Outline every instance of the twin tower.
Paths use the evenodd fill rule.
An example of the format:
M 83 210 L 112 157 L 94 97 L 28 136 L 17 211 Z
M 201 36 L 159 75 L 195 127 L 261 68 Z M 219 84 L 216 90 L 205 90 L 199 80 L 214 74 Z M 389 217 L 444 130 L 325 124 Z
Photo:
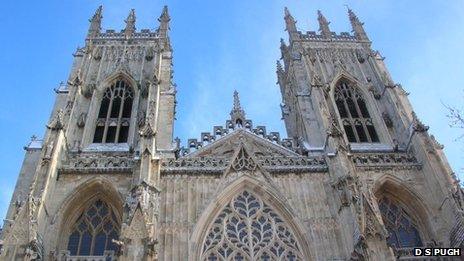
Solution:
M 1 234 L 1 260 L 395 260 L 412 260 L 413 247 L 463 247 L 463 193 L 443 153 L 443 147 L 427 132 L 428 127 L 418 120 L 401 85 L 393 81 L 379 53 L 371 49 L 371 43 L 361 23 L 352 10 L 348 10 L 353 33 L 333 33 L 322 13 L 318 12 L 319 32 L 302 32 L 297 30 L 296 21 L 286 8 L 284 19 L 289 41 L 280 40 L 281 58 L 277 63 L 277 77 L 282 97 L 281 107 L 288 138 L 282 138 L 278 132 L 268 132 L 265 126 L 256 126 L 248 119 L 236 92 L 230 115 L 223 126 L 214 126 L 211 132 L 202 132 L 199 139 L 189 139 L 184 147 L 173 135 L 177 86 L 173 83 L 172 50 L 168 33 L 170 18 L 167 7 L 163 8 L 156 31 L 136 30 L 136 16 L 132 9 L 123 31 L 101 30 L 102 10 L 101 6 L 91 19 L 84 47 L 77 50 L 67 83 L 56 89 L 56 101 L 43 139 L 33 139 L 25 148 L 26 154 Z

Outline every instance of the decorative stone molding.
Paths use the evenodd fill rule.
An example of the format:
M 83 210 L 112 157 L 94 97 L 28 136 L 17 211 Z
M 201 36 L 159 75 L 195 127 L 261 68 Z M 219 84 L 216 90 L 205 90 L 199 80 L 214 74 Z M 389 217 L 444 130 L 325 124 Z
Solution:
M 420 170 L 422 167 L 422 163 L 418 162 L 416 157 L 414 155 L 406 153 L 365 153 L 361 154 L 354 154 L 352 157 L 352 161 L 358 169 L 359 168 L 369 170 L 394 169 L 415 169 Z
M 263 169 L 271 173 L 295 173 L 318 172 L 326 172 L 328 169 L 324 158 L 320 157 L 299 157 L 255 156 L 257 161 Z M 218 157 L 208 157 L 188 158 L 182 157 L 178 159 L 167 159 L 162 161 L 161 166 L 161 172 L 164 174 L 188 173 L 209 174 L 219 174 L 226 170 L 231 163 L 230 158 Z
M 158 188 L 143 181 L 139 184 L 134 186 L 129 193 L 126 198 L 125 208 L 126 214 L 126 218 L 125 223 L 130 225 L 131 221 L 134 217 L 136 211 L 139 206 L 146 218 L 152 213 L 156 216 L 160 215 L 159 214 L 159 195 L 160 191 Z M 153 221 L 147 220 L 148 223 Z
M 234 160 L 232 161 L 231 166 L 235 171 L 253 171 L 257 168 L 257 164 L 255 163 L 253 159 L 248 153 L 243 146 L 242 146 L 239 151 Z
M 210 157 L 202 157 L 198 158 L 189 158 L 169 159 L 163 160 L 161 163 L 162 170 L 161 168 L 162 173 L 189 173 L 196 172 L 204 174 L 221 173 L 229 166 L 230 162 L 230 158 Z
M 287 173 L 291 172 L 294 173 L 317 172 L 324 172 L 329 171 L 325 159 L 322 157 L 289 157 L 267 156 L 257 157 L 259 164 L 266 170 L 271 173 Z
M 60 174 L 82 174 L 101 173 L 99 174 L 108 173 L 131 173 L 134 165 L 134 159 L 130 154 L 126 153 L 76 153 L 71 155 L 68 159 L 59 170 Z

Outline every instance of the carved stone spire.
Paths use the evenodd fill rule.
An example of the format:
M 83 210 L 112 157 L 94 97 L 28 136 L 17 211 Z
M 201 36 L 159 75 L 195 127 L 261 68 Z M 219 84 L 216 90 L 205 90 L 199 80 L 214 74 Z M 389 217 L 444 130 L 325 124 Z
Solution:
M 234 98 L 233 104 L 233 108 L 230 113 L 231 119 L 233 124 L 236 125 L 242 126 L 244 124 L 245 120 L 245 113 L 241 106 L 238 92 L 236 91 L 234 91 L 233 99 Z
M 89 20 L 90 24 L 87 36 L 87 38 L 93 38 L 97 36 L 100 32 L 101 28 L 102 14 L 102 5 L 100 5 L 95 12 L 95 13 L 91 19 Z
M 348 8 L 348 13 L 350 22 L 352 26 L 352 30 L 357 40 L 362 41 L 369 41 L 369 39 L 363 27 L 363 24 L 365 23 L 360 22 L 360 21 L 356 15 L 352 10 Z
M 296 27 L 296 22 L 293 17 L 290 13 L 287 7 L 285 7 L 284 10 L 285 15 L 284 18 L 286 25 L 286 29 L 289 33 L 298 31 L 297 30 Z
M 136 20 L 135 11 L 136 10 L 132 9 L 131 10 L 126 20 L 125 19 L 126 25 L 124 32 L 126 37 L 127 38 L 131 38 L 135 32 L 136 30 L 135 24 Z
M 329 39 L 331 39 L 332 34 L 329 27 L 330 21 L 329 23 L 320 10 L 318 10 L 318 14 L 319 30 L 324 38 Z
M 167 36 L 167 32 L 168 32 L 170 28 L 169 27 L 170 17 L 168 11 L 168 7 L 164 5 L 163 10 L 161 15 L 158 19 L 158 20 L 160 23 L 158 31 L 160 36 L 165 37 Z

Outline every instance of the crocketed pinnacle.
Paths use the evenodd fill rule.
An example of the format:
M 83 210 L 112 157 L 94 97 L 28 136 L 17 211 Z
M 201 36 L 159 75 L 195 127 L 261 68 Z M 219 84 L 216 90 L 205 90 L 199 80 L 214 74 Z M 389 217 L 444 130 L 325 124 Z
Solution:
M 284 10 L 284 14 L 285 14 L 284 18 L 286 25 L 286 29 L 289 33 L 291 32 L 295 32 L 297 31 L 296 26 L 296 22 L 292 15 L 290 13 L 287 7 L 285 7 Z
M 88 32 L 88 38 L 94 37 L 98 35 L 99 34 L 101 29 L 102 13 L 102 5 L 100 5 L 95 12 L 92 18 L 89 20 L 90 24 Z
M 348 14 L 351 25 L 356 38 L 361 41 L 369 41 L 369 39 L 363 27 L 363 23 L 361 22 L 360 21 L 356 14 L 349 8 L 348 9 Z
M 136 29 L 135 25 L 136 21 L 135 11 L 136 10 L 132 9 L 131 10 L 126 20 L 125 19 L 126 24 L 125 31 L 124 30 L 126 37 L 130 37 L 135 33 Z
M 330 21 L 329 23 L 320 10 L 318 10 L 318 15 L 319 29 L 323 37 L 327 39 L 330 39 L 332 34 L 329 27 Z
M 245 120 L 245 113 L 241 106 L 239 97 L 239 93 L 235 90 L 234 92 L 233 99 L 233 108 L 230 114 L 231 118 L 232 121 L 234 125 L 238 124 L 239 125 L 243 125 L 243 123 Z
M 169 27 L 170 17 L 168 11 L 168 7 L 166 6 L 164 6 L 162 12 L 162 13 L 158 19 L 158 20 L 160 23 L 158 31 L 161 37 L 167 37 L 168 30 L 170 29 Z

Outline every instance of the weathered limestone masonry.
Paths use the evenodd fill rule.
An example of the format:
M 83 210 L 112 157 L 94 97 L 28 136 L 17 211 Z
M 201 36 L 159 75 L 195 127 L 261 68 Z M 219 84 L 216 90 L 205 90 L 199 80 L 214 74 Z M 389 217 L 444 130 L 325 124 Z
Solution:
M 131 9 L 123 31 L 101 30 L 102 10 L 101 6 L 91 19 L 85 46 L 76 51 L 68 82 L 56 89 L 57 97 L 43 140 L 35 138 L 25 147 L 26 155 L 0 237 L 0 260 L 396 260 L 415 260 L 411 252 L 414 247 L 462 247 L 464 239 L 463 212 L 463 193 L 443 154 L 443 148 L 427 131 L 428 127 L 418 120 L 401 85 L 393 82 L 378 51 L 373 51 L 363 25 L 352 11 L 347 12 L 355 34 L 331 32 L 326 18 L 319 12 L 320 33 L 297 31 L 295 20 L 285 8 L 285 24 L 289 37 L 288 44 L 281 40 L 282 61 L 277 61 L 277 76 L 282 96 L 282 115 L 289 138 L 282 138 L 278 132 L 268 132 L 265 126 L 255 126 L 246 116 L 237 92 L 234 93 L 232 111 L 224 126 L 214 126 L 212 132 L 201 133 L 200 139 L 189 139 L 185 148 L 173 136 L 177 87 L 173 84 L 172 51 L 168 34 L 170 18 L 166 7 L 162 10 L 157 31 L 136 30 L 136 14 Z

